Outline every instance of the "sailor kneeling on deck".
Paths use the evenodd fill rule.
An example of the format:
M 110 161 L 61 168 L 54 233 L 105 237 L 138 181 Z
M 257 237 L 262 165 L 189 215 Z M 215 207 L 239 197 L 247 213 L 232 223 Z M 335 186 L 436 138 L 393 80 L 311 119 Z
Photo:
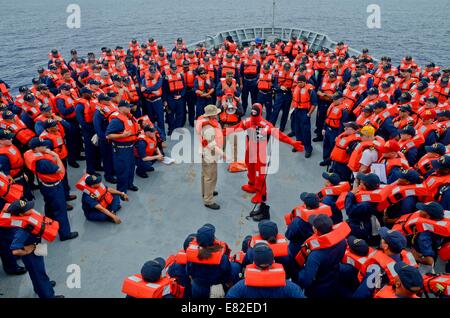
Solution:
M 120 218 L 115 213 L 120 210 L 120 199 L 128 202 L 128 194 L 106 186 L 102 182 L 102 177 L 99 175 L 84 175 L 77 184 L 77 188 L 83 192 L 82 199 L 82 208 L 86 218 L 91 221 L 109 221 L 120 225 L 121 221 Z

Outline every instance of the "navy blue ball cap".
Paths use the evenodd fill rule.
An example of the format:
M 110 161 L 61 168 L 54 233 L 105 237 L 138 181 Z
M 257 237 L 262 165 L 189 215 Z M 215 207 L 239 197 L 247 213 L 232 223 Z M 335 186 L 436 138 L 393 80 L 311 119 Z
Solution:
M 88 80 L 88 84 L 93 85 L 100 85 L 100 82 L 96 81 L 96 80 L 91 78 L 91 79 Z
M 85 180 L 85 183 L 89 186 L 90 186 L 101 183 L 102 181 L 102 176 L 98 174 L 91 174 L 93 175 L 88 175 Z
M 440 103 L 439 102 L 437 97 L 436 96 L 432 96 L 432 97 L 426 99 L 426 101 L 436 104 Z
M 412 111 L 412 109 L 411 105 L 407 104 L 399 106 L 399 111 L 405 111 L 409 113 L 413 112 Z
M 33 94 L 29 93 L 30 94 L 27 94 L 23 97 L 24 101 L 29 102 L 34 102 L 35 100 L 35 96 Z
M 258 229 L 261 236 L 264 240 L 267 240 L 273 237 L 275 237 L 278 233 L 278 228 L 276 223 L 272 221 L 268 220 L 263 220 L 258 223 Z
M 316 193 L 312 193 L 305 192 L 301 193 L 300 198 L 306 205 L 311 206 L 315 206 L 319 205 L 320 200 Z
M 420 202 L 416 204 L 416 208 L 419 210 L 424 211 L 434 220 L 441 220 L 444 216 L 444 210 L 442 206 L 438 203 L 437 202 L 421 203 Z
M 273 264 L 274 260 L 274 256 L 272 250 L 267 243 L 263 242 L 258 242 L 253 248 L 253 260 L 255 264 L 256 265 L 262 267 L 267 267 Z
M 445 155 L 446 151 L 446 148 L 444 144 L 440 143 L 436 143 L 430 146 L 425 146 L 425 148 L 426 152 L 430 153 L 434 153 L 438 154 L 442 156 Z
M 444 110 L 442 111 L 438 113 L 437 112 L 437 117 L 449 117 L 450 119 L 450 110 Z
M 33 137 L 30 141 L 29 143 L 29 147 L 30 149 L 34 149 L 38 147 L 45 146 L 47 146 L 47 143 L 46 143 L 37 137 Z
M 420 175 L 416 170 L 410 169 L 404 169 L 400 171 L 399 176 L 400 179 L 404 179 L 412 183 L 413 184 L 418 184 L 422 182 L 422 179 Z
M 100 101 L 109 101 L 111 100 L 111 96 L 110 98 L 107 94 L 102 93 L 98 95 L 97 99 Z
M 343 96 L 342 92 L 338 91 L 336 92 L 332 95 L 332 99 L 335 101 L 340 99 L 344 97 Z
M 323 178 L 329 181 L 334 185 L 336 185 L 340 183 L 341 182 L 341 178 L 340 177 L 337 173 L 329 172 L 323 172 L 322 175 Z
M 187 247 L 188 249 L 190 243 L 196 238 L 196 234 L 194 233 L 192 233 L 188 235 L 185 240 L 183 244 L 183 249 L 186 250 L 187 250 Z
M 57 121 L 52 119 L 47 119 L 49 120 L 44 121 L 43 126 L 44 129 L 53 128 L 51 127 L 56 127 L 57 125 Z
M 83 87 L 82 89 L 81 87 L 80 94 L 91 94 L 93 93 L 92 90 L 88 89 L 87 87 Z
M 7 120 L 10 119 L 14 118 L 15 116 L 15 115 L 12 111 L 8 110 L 6 110 L 2 112 L 2 115 L 3 119 Z
M 125 107 L 129 108 L 133 107 L 133 105 L 129 103 L 129 102 L 125 100 L 121 100 L 118 105 L 118 107 Z
M 357 179 L 361 180 L 362 182 L 371 186 L 375 186 L 380 184 L 380 181 L 379 176 L 373 173 L 366 174 L 359 172 L 357 175 Z
M 203 226 L 197 231 L 196 236 L 197 241 L 200 246 L 205 247 L 211 246 L 214 244 L 215 236 L 215 228 L 210 226 L 209 224 L 206 224 Z
M 368 254 L 369 250 L 369 246 L 365 240 L 361 239 L 358 238 L 352 235 L 350 235 L 347 240 L 348 245 L 351 251 L 355 254 L 359 256 L 365 256 Z
M 247 253 L 247 251 L 249 247 L 250 243 L 252 239 L 252 237 L 253 236 L 249 235 L 245 237 L 242 243 L 241 250 L 245 253 Z
M 398 276 L 403 286 L 408 290 L 412 292 L 418 292 L 424 287 L 423 282 L 423 277 L 418 269 L 412 266 L 408 265 L 401 260 L 394 265 L 394 269 Z
M 393 230 L 389 230 L 389 229 L 385 227 L 381 227 L 379 231 L 380 236 L 386 243 L 392 251 L 396 253 L 400 253 L 407 245 L 407 241 L 405 237 L 401 232 Z
M 375 109 L 380 108 L 386 108 L 387 106 L 386 102 L 382 100 L 381 100 L 377 101 L 377 102 L 373 104 L 373 108 Z
M 71 86 L 70 88 L 70 85 L 63 83 L 65 84 L 61 84 L 59 87 L 60 90 L 70 90 Z
M 377 88 L 373 87 L 368 90 L 368 95 L 378 95 L 379 92 Z
M 441 159 L 431 161 L 433 167 L 437 169 L 450 169 L 450 155 L 445 155 L 440 158 Z
M 165 262 L 164 259 L 160 258 L 156 258 L 156 259 L 149 261 L 148 261 L 142 266 L 141 271 L 142 278 L 147 282 L 155 282 L 159 280 L 161 276 L 161 274 L 165 266 Z
M 0 140 L 5 140 L 5 139 L 9 140 L 13 139 L 14 135 L 10 130 L 6 129 L 0 129 Z
M 399 130 L 399 133 L 402 134 L 406 134 L 411 136 L 415 136 L 416 134 L 416 129 L 415 131 L 414 127 L 407 125 L 409 126 L 405 126 L 402 130 Z
M 52 107 L 50 105 L 46 104 L 41 104 L 40 109 L 41 112 L 48 112 L 52 111 Z
M 359 128 L 360 130 L 360 126 L 355 122 L 353 121 L 349 121 L 351 122 L 344 123 L 344 127 L 351 128 L 357 131 Z
M 11 203 L 7 209 L 6 212 L 11 214 L 14 215 L 19 215 L 25 212 L 26 212 L 34 207 L 34 201 L 18 200 L 16 200 Z

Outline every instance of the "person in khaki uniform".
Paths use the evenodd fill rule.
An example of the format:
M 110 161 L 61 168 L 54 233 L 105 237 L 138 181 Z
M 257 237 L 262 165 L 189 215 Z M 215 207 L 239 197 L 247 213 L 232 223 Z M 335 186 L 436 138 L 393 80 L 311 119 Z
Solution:
M 207 207 L 216 210 L 220 209 L 220 206 L 214 202 L 214 196 L 218 194 L 215 190 L 217 179 L 217 162 L 224 154 L 222 149 L 223 145 L 222 128 L 217 120 L 217 116 L 221 111 L 214 105 L 209 105 L 205 107 L 205 114 L 199 117 L 196 124 L 197 132 L 201 139 L 202 169 L 202 193 L 204 204 Z

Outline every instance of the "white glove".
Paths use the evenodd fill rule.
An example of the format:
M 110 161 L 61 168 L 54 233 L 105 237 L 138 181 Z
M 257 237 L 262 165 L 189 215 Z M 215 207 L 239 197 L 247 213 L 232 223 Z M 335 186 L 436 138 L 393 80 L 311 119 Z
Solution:
M 96 133 L 91 139 L 91 142 L 96 146 L 98 146 L 98 137 Z

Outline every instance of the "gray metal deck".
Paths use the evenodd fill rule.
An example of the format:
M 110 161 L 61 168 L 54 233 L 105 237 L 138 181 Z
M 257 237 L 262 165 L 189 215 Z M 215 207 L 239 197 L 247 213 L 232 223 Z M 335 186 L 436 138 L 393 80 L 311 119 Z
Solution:
M 141 265 L 147 260 L 160 256 L 166 257 L 180 249 L 185 238 L 189 233 L 194 232 L 205 223 L 213 223 L 217 228 L 216 237 L 229 243 L 231 248 L 237 251 L 246 235 L 256 233 L 257 223 L 244 219 L 254 205 L 250 203 L 251 195 L 241 191 L 240 186 L 246 182 L 246 172 L 229 174 L 224 164 L 219 166 L 218 192 L 217 202 L 222 206 L 219 211 L 209 210 L 202 205 L 200 186 L 201 164 L 175 164 L 168 166 L 158 163 L 148 179 L 135 178 L 136 184 L 140 188 L 139 192 L 130 192 L 130 202 L 122 204 L 123 208 L 119 213 L 123 223 L 119 225 L 91 222 L 86 220 L 81 209 L 81 194 L 73 186 L 83 172 L 84 164 L 80 169 L 69 169 L 70 183 L 78 198 L 74 203 L 75 209 L 68 213 L 73 230 L 80 232 L 80 237 L 72 241 L 62 242 L 57 240 L 49 245 L 49 254 L 45 259 L 48 275 L 58 283 L 55 289 L 57 294 L 63 294 L 67 297 L 123 297 L 121 290 L 122 280 L 128 275 L 139 272 Z M 317 191 L 322 185 L 321 173 L 324 170 L 317 165 L 321 158 L 321 145 L 315 143 L 312 158 L 306 160 L 303 153 L 292 153 L 289 145 L 280 145 L 280 152 L 283 159 L 278 174 L 268 176 L 268 190 L 272 219 L 278 223 L 280 231 L 284 233 L 286 228 L 282 217 L 300 202 L 298 195 L 304 191 Z M 0 297 L 35 297 L 28 274 L 17 277 L 7 276 L 0 269 Z M 81 289 L 69 289 L 65 283 L 70 274 L 65 271 L 70 264 L 78 264 L 81 269 Z M 36 209 L 43 211 L 43 204 L 40 193 L 37 191 Z

